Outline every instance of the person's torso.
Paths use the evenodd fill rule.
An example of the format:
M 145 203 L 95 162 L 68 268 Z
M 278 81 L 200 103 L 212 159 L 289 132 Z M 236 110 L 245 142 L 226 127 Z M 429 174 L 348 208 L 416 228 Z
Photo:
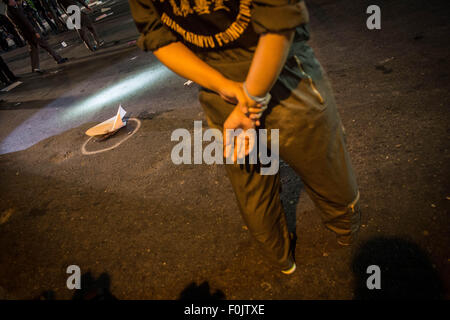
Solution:
M 163 24 L 168 28 L 201 59 L 229 78 L 238 81 L 243 81 L 252 59 L 258 42 L 259 36 L 253 28 L 251 18 L 252 0 L 152 0 Z M 290 57 L 297 51 L 297 47 L 309 39 L 309 33 L 305 24 L 296 28 L 294 42 L 289 53 Z
M 18 7 L 7 6 L 7 15 L 11 20 L 20 32 L 24 38 L 29 39 L 33 37 L 36 32 L 30 23 L 25 15 L 25 14 L 21 7 L 17 6 Z
M 255 46 L 259 37 L 254 31 L 251 24 L 251 0 L 152 0 L 161 18 L 162 23 L 165 25 L 173 32 L 189 47 L 194 51 L 212 51 L 226 48 Z

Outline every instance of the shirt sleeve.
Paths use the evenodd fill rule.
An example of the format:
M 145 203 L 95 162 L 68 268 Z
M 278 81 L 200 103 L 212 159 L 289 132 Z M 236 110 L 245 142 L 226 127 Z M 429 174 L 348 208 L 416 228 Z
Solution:
M 160 48 L 178 40 L 175 34 L 170 31 L 171 30 L 161 22 L 160 17 L 151 0 L 129 0 L 132 17 L 139 32 L 141 34 L 137 41 L 138 46 L 145 51 L 154 51 Z
M 290 30 L 309 22 L 309 17 L 307 9 L 303 0 L 254 0 L 252 10 L 252 21 L 253 27 L 256 33 L 261 34 L 271 32 L 278 32 Z

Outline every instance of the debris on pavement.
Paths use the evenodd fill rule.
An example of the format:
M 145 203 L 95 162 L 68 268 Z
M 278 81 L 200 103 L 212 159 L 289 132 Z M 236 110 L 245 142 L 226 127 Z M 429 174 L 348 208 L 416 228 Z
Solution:
M 110 134 L 115 132 L 126 125 L 126 122 L 123 121 L 123 117 L 125 116 L 126 112 L 122 107 L 120 104 L 116 116 L 113 117 L 93 127 L 86 131 L 86 135 L 91 136 L 100 136 Z
M 384 74 L 386 74 L 390 73 L 394 70 L 391 68 L 386 67 L 386 63 L 387 65 L 390 61 L 394 60 L 394 57 L 390 57 L 390 58 L 385 59 L 379 62 L 375 65 L 375 69 L 382 71 L 383 71 Z
M 15 82 L 10 85 L 6 87 L 1 90 L 3 92 L 8 92 L 21 84 L 23 83 L 21 81 L 17 81 Z
M 99 16 L 94 20 L 97 21 L 98 21 L 103 19 L 113 14 L 113 12 L 111 12 L 107 14 L 103 14 Z
M 0 215 L 0 225 L 1 225 L 7 222 L 13 213 L 14 213 L 14 209 L 10 208 L 11 209 L 8 209 L 2 213 Z

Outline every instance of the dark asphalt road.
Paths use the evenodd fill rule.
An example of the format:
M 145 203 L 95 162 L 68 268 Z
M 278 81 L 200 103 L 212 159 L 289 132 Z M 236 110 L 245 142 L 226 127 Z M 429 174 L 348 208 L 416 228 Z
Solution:
M 450 29 L 448 5 L 441 1 L 378 2 L 382 9 L 382 30 L 371 31 L 366 28 L 368 2 L 317 0 L 309 3 L 313 39 L 311 43 L 333 83 L 350 150 L 360 186 L 363 217 L 360 236 L 354 248 L 340 248 L 334 236 L 322 226 L 319 215 L 291 169 L 282 163 L 283 199 L 291 229 L 295 229 L 298 236 L 296 251 L 298 270 L 292 276 L 285 276 L 265 263 L 242 221 L 224 168 L 218 165 L 174 165 L 170 160 L 172 131 L 179 128 L 193 129 L 193 120 L 205 120 L 197 98 L 197 86 L 184 87 L 185 80 L 170 73 L 149 53 L 142 52 L 131 42 L 138 36 L 125 1 L 114 0 L 104 3 L 114 14 L 96 24 L 107 45 L 95 53 L 88 52 L 73 31 L 51 37 L 49 42 L 71 61 L 57 66 L 51 58 L 41 52 L 41 66 L 48 71 L 44 76 L 31 75 L 26 47 L 2 54 L 14 72 L 23 78 L 23 84 L 0 96 L 0 298 L 32 299 L 47 291 L 57 299 L 71 299 L 75 293 L 66 287 L 67 266 L 78 265 L 84 275 L 99 279 L 117 299 L 173 299 L 196 296 L 231 299 L 342 299 L 384 297 L 447 297 L 450 282 L 449 227 L 449 44 L 446 40 Z M 107 148 L 128 137 L 120 146 L 112 150 L 92 155 L 84 155 L 81 150 L 88 137 L 83 133 L 91 126 L 114 115 L 120 102 L 134 120 L 109 141 L 88 143 L 85 150 L 92 151 Z M 366 268 L 373 264 L 381 266 L 382 290 L 374 292 L 365 290 Z M 70 44 L 66 49 L 59 45 L 63 40 Z

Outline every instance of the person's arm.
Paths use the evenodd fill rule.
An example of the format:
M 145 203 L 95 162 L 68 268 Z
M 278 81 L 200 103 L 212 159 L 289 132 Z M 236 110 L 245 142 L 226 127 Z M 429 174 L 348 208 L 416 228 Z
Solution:
M 181 42 L 171 30 L 162 23 L 152 0 L 129 0 L 131 12 L 137 28 L 141 34 L 137 42 L 138 46 L 144 50 L 153 52 L 156 57 L 167 67 L 182 77 L 186 78 L 195 82 L 203 87 L 216 92 L 221 95 L 224 99 L 232 103 L 236 103 L 247 99 L 243 92 L 241 84 L 230 80 L 196 56 L 190 49 Z
M 246 87 L 250 95 L 258 97 L 263 97 L 269 92 L 279 75 L 285 63 L 293 37 L 295 31 L 286 31 L 288 32 L 274 33 L 269 33 L 261 35 L 254 55 L 250 69 L 245 82 Z
M 256 33 L 260 35 L 259 40 L 247 78 L 245 82 L 249 95 L 256 97 L 264 97 L 271 89 L 279 75 L 286 60 L 295 30 L 300 25 L 308 23 L 309 19 L 308 12 L 303 0 L 254 0 L 252 10 L 252 26 Z
M 180 42 L 173 42 L 154 51 L 153 53 L 158 59 L 162 63 L 171 70 L 182 77 L 193 81 L 203 87 L 216 92 L 222 96 L 226 100 L 233 103 L 238 103 L 238 101 L 245 99 L 239 84 L 226 78 L 219 72 L 197 57 L 190 49 Z

